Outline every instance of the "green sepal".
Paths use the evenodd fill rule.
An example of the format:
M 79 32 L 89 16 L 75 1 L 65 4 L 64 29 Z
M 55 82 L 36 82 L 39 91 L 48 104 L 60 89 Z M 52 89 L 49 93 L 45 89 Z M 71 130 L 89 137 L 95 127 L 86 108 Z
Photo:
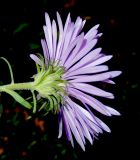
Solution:
M 54 109 L 53 108 L 53 100 L 49 97 L 51 96 L 46 97 L 48 98 L 49 102 L 50 105 L 48 106 L 50 106 L 49 109 L 50 110 Z
M 41 111 L 43 108 L 44 110 L 44 108 L 47 104 L 47 102 L 44 102 L 41 107 L 40 107 L 38 111 Z

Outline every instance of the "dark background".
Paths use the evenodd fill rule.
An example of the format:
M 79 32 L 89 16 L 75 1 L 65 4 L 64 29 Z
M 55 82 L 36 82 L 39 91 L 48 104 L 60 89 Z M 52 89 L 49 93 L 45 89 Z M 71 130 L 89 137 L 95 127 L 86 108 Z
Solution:
M 83 31 L 88 31 L 94 24 L 100 24 L 99 32 L 103 32 L 103 35 L 99 42 L 98 46 L 101 46 L 106 54 L 113 54 L 114 58 L 108 64 L 111 70 L 115 69 L 123 71 L 123 74 L 115 80 L 118 85 L 111 87 L 112 92 L 116 95 L 116 99 L 112 101 L 107 101 L 106 103 L 120 111 L 122 117 L 115 117 L 109 118 L 102 116 L 101 118 L 108 124 L 112 131 L 112 134 L 105 134 L 99 136 L 99 140 L 95 140 L 94 146 L 90 146 L 87 141 L 86 152 L 82 151 L 76 143 L 74 150 L 72 148 L 64 136 L 59 141 L 57 138 L 58 131 L 57 116 L 47 115 L 49 116 L 43 118 L 39 115 L 34 115 L 32 119 L 28 120 L 26 119 L 29 113 L 18 104 L 14 103 L 13 99 L 7 95 L 2 94 L 1 98 L 0 113 L 1 111 L 0 126 L 0 160 L 49 160 L 58 159 L 63 160 L 82 159 L 86 160 L 113 159 L 125 159 L 129 157 L 133 159 L 138 159 L 139 154 L 140 134 L 139 130 L 140 128 L 140 106 L 138 102 L 139 80 L 139 54 L 136 48 L 139 36 L 138 33 L 138 12 L 137 5 L 133 0 L 123 4 L 115 1 L 111 2 L 92 1 L 88 0 L 83 1 L 73 0 L 33 0 L 24 1 L 20 0 L 18 1 L 0 1 L 0 55 L 8 59 L 11 63 L 13 68 L 15 80 L 17 82 L 29 81 L 31 76 L 35 73 L 34 64 L 29 57 L 29 53 L 35 53 L 42 52 L 40 45 L 40 39 L 44 36 L 42 27 L 45 23 L 44 16 L 45 11 L 47 11 L 52 19 L 56 17 L 55 15 L 56 11 L 59 11 L 64 22 L 67 14 L 71 12 L 72 19 L 75 20 L 77 16 L 80 16 L 87 19 L 86 25 Z M 0 60 L 0 81 L 4 83 L 9 83 L 9 73 L 6 65 Z

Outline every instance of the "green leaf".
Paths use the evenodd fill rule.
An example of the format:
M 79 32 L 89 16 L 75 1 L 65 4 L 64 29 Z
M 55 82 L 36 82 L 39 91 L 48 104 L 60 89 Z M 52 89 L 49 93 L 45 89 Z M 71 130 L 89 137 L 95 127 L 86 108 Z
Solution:
M 29 109 L 33 108 L 32 107 L 30 103 L 28 102 L 17 93 L 14 91 L 7 89 L 2 90 L 4 91 L 10 95 L 19 103 L 25 107 Z
M 14 34 L 15 34 L 22 31 L 23 30 L 30 25 L 27 23 L 23 23 L 21 24 L 17 27 L 13 33 Z

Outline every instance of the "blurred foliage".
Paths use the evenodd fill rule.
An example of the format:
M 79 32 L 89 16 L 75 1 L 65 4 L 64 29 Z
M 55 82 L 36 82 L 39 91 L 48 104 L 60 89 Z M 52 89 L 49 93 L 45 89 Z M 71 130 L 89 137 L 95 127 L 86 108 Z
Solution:
M 37 160 L 35 159 L 43 160 L 48 159 L 46 160 L 56 159 L 54 160 L 62 159 L 66 159 L 63 157 L 68 157 L 68 159 L 77 159 L 77 157 L 76 153 L 72 151 L 71 146 L 68 146 L 60 140 L 57 139 L 57 133 L 58 133 L 56 125 L 52 128 L 49 123 L 51 123 L 50 119 L 45 117 L 39 119 L 37 115 L 33 115 L 32 119 L 28 119 L 28 118 L 30 114 L 28 110 L 24 110 L 23 107 L 15 103 L 12 106 L 12 99 L 11 99 L 6 103 L 4 107 L 3 113 L 0 120 L 0 160 L 21 160 L 25 159 L 30 160 Z M 52 123 L 55 123 L 56 119 L 50 116 L 52 121 L 53 120 L 55 121 Z M 52 134 L 52 131 L 56 133 Z M 3 105 L 1 104 L 0 104 L 1 107 Z
M 13 34 L 15 34 L 21 32 L 29 26 L 29 24 L 27 23 L 23 23 L 21 24 L 14 30 Z
M 0 118 L 3 112 L 3 106 L 4 105 L 0 104 Z M 1 95 L 1 94 L 0 93 L 0 95 Z
M 40 48 L 40 45 L 34 43 L 30 43 L 32 44 L 29 44 L 31 49 L 36 49 Z

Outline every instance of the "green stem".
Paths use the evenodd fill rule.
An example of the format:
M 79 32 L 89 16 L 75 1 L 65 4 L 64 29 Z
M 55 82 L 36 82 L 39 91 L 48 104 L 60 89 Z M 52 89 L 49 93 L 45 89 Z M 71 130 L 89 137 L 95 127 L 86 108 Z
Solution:
M 32 91 L 33 99 L 34 106 L 33 109 L 33 113 L 37 112 L 36 111 L 37 102 L 36 99 L 34 91 Z
M 23 83 L 14 83 L 0 86 L 0 92 L 4 91 L 5 89 L 14 90 L 32 90 L 34 85 L 34 82 L 27 82 Z
M 11 78 L 11 82 L 13 85 L 14 81 L 14 80 L 12 68 L 8 60 L 3 57 L 0 57 L 0 59 L 4 60 L 7 64 L 9 68 Z

